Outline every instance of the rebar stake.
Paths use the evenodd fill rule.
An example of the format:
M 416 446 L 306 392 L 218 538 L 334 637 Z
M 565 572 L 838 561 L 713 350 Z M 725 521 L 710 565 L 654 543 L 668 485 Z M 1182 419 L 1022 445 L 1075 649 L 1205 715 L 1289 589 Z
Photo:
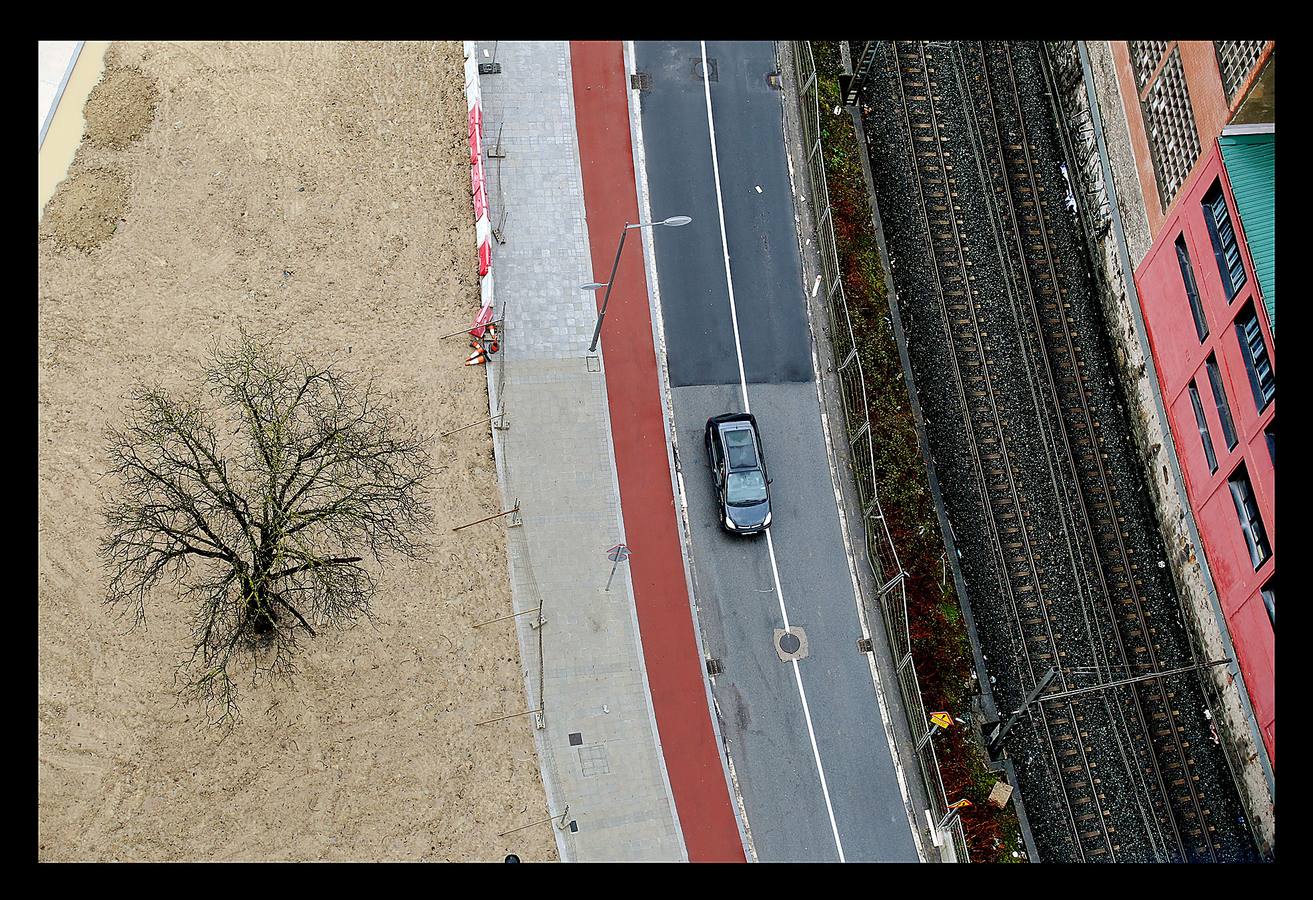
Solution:
M 518 520 L 519 510 L 520 510 L 518 498 L 516 504 L 512 509 L 497 513 L 463 525 L 453 527 L 452 531 L 458 531 L 465 528 L 507 515 L 514 514 L 516 519 Z M 517 521 L 513 523 L 518 525 Z

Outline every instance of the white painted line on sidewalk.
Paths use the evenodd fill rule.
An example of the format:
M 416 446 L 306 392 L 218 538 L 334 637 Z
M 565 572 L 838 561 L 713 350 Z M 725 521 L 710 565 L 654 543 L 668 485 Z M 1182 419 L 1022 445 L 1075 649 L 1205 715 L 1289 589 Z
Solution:
M 710 91 L 710 80 L 705 76 L 708 70 L 705 41 L 700 41 L 705 100 L 706 106 L 722 246 L 744 407 L 744 411 L 750 413 L 748 395 L 732 280 L 732 276 L 725 229 L 725 221 Z M 830 822 L 840 861 L 846 861 L 817 744 L 813 725 L 797 660 L 791 660 Z M 771 533 L 767 529 L 766 534 L 771 567 L 780 608 L 786 630 L 790 627 L 782 591 Z

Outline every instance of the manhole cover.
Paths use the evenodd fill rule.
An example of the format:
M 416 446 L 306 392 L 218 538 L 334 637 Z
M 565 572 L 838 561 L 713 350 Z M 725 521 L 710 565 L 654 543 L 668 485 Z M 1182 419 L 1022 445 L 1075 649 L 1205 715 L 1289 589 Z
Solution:
M 781 661 L 801 660 L 809 655 L 808 639 L 803 628 L 793 624 L 788 629 L 776 628 L 773 632 L 773 640 L 775 651 Z
M 699 81 L 706 80 L 714 83 L 718 82 L 718 65 L 716 59 L 710 58 L 706 60 L 705 70 L 701 58 L 692 58 L 690 61 L 692 65 L 692 75 Z

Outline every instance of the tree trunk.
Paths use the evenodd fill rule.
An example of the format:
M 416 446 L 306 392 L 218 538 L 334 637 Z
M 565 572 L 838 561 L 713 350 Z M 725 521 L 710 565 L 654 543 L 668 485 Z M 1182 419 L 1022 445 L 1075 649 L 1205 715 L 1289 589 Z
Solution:
M 278 617 L 274 599 L 267 589 L 252 585 L 248 583 L 244 613 L 247 621 L 252 631 L 257 635 L 263 636 L 272 632 L 276 626 Z

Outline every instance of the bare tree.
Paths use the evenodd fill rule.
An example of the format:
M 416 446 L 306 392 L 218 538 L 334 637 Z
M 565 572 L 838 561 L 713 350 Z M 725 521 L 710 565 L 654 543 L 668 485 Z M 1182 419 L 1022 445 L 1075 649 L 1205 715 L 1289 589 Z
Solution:
M 421 535 L 432 522 L 423 483 L 434 471 L 428 451 L 429 438 L 394 414 L 372 378 L 360 386 L 335 368 L 280 354 L 273 344 L 243 332 L 233 346 L 215 348 L 203 369 L 205 387 L 197 399 L 177 399 L 152 386 L 135 390 L 124 427 L 109 430 L 109 453 L 121 492 L 106 499 L 108 533 L 100 546 L 108 577 L 107 603 L 132 615 L 134 627 L 144 621 L 146 599 L 163 580 L 171 584 L 191 617 L 191 648 L 175 674 L 181 697 L 201 703 L 210 721 L 229 727 L 238 719 L 238 659 L 248 656 L 253 687 L 294 676 L 298 633 L 317 634 L 310 622 L 346 625 L 368 617 L 377 582 L 361 563 L 393 551 L 415 559 L 425 550 Z

